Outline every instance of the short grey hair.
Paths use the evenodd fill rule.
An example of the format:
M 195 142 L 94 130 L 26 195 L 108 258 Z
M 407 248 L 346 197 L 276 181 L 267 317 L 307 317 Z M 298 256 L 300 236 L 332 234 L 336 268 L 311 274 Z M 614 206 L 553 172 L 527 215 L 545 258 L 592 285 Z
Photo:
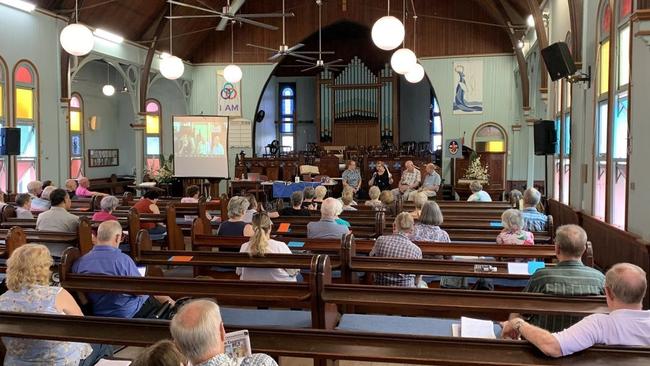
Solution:
M 423 206 L 420 213 L 419 220 L 421 224 L 428 225 L 433 225 L 438 226 L 443 223 L 443 215 L 437 203 L 433 201 L 427 201 Z
M 41 197 L 42 199 L 49 200 L 52 192 L 58 188 L 54 186 L 48 186 L 44 189 L 42 190 Z
M 35 195 L 38 195 L 41 191 L 42 193 L 42 182 L 37 180 L 33 181 L 32 181 L 27 184 L 27 189 L 28 193 Z
M 207 353 L 216 348 L 222 342 L 221 335 L 222 319 L 220 313 L 219 306 L 213 301 L 206 299 L 195 299 L 183 305 L 172 319 L 170 325 L 170 331 L 173 339 L 179 349 L 193 364 L 197 364 L 206 357 L 211 356 Z
M 474 193 L 481 191 L 483 188 L 480 182 L 478 181 L 472 181 L 469 186 L 470 190 Z
M 321 186 L 317 186 L 314 190 L 315 198 L 321 200 L 323 200 L 327 194 L 327 189 L 325 186 L 319 185 Z
M 246 198 L 238 196 L 235 196 L 230 199 L 228 203 L 227 209 L 228 213 L 228 217 L 231 218 L 244 215 L 246 211 L 250 206 L 250 202 Z
M 570 224 L 561 226 L 556 230 L 555 243 L 560 253 L 573 258 L 580 258 L 586 249 L 587 239 L 587 235 L 584 229 L 577 225 Z
M 292 206 L 297 206 L 301 204 L 303 200 L 303 193 L 300 191 L 296 191 L 291 194 L 290 198 Z
M 315 195 L 315 191 L 314 187 L 308 186 L 304 188 L 303 193 L 304 199 L 313 199 Z
M 605 287 L 609 289 L 614 298 L 626 304 L 639 304 L 642 302 L 646 292 L 647 286 L 646 274 L 644 270 L 634 264 L 626 263 L 619 263 L 614 265 L 611 269 L 606 272 Z
M 395 219 L 394 221 L 394 225 L 398 232 L 403 232 L 407 233 L 413 231 L 414 221 L 412 217 L 409 213 L 405 212 L 401 212 L 403 213 L 398 214 Z
M 372 186 L 369 190 L 369 195 L 370 199 L 374 200 L 378 199 L 381 193 L 381 190 L 376 186 Z
M 426 202 L 428 201 L 428 197 L 425 193 L 421 192 L 416 192 L 418 193 L 414 194 L 414 198 L 413 199 L 415 206 L 416 209 L 421 209 Z
M 113 239 L 117 235 L 121 235 L 123 231 L 122 227 L 118 221 L 113 220 L 109 220 L 101 223 L 98 228 L 97 233 L 97 244 L 104 244 Z
M 340 202 L 340 201 L 331 197 L 326 199 L 325 199 L 321 205 L 321 216 L 330 218 L 335 217 L 338 213 L 339 206 L 342 206 Z
M 501 219 L 504 229 L 509 230 L 513 230 L 517 231 L 523 229 L 524 222 L 522 214 L 519 210 L 515 209 L 508 209 L 502 213 Z
M 115 208 L 119 206 L 120 202 L 118 198 L 109 195 L 102 198 L 100 202 L 100 207 L 102 211 L 109 212 L 113 211 Z
M 541 199 L 541 193 L 536 189 L 532 187 L 527 189 L 526 189 L 524 193 L 523 198 L 524 205 L 530 207 L 534 207 L 538 205 Z

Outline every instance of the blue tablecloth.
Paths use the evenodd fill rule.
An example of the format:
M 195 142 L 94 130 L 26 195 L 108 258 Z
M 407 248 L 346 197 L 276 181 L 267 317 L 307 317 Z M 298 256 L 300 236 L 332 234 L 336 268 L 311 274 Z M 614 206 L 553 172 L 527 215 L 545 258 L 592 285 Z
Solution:
M 316 187 L 322 184 L 319 182 L 303 182 L 293 183 L 277 182 L 273 182 L 273 198 L 289 198 L 293 192 L 298 191 L 303 191 L 305 187 Z

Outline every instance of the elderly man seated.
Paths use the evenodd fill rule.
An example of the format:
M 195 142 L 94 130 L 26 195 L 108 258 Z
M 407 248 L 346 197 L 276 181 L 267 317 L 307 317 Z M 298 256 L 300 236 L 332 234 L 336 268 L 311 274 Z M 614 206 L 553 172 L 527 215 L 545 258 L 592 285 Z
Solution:
M 422 186 L 415 192 L 410 193 L 408 200 L 414 202 L 416 194 L 420 192 L 424 193 L 428 197 L 435 197 L 440 187 L 441 182 L 441 178 L 439 174 L 435 171 L 435 165 L 431 163 L 427 163 L 425 167 L 425 174 L 422 180 Z
M 513 337 L 518 334 L 540 349 L 545 354 L 552 357 L 566 356 L 583 350 L 597 344 L 631 346 L 650 346 L 650 311 L 641 309 L 647 287 L 646 274 L 639 266 L 627 263 L 621 263 L 614 265 L 605 275 L 605 294 L 610 314 L 594 314 L 586 317 L 574 325 L 562 331 L 553 333 L 530 324 L 521 318 L 516 318 L 509 320 L 512 331 L 505 336 Z
M 324 200 L 321 206 L 321 218 L 319 221 L 307 223 L 307 234 L 308 238 L 321 239 L 341 239 L 343 235 L 350 233 L 347 227 L 336 222 L 336 217 L 341 204 L 335 199 L 330 197 Z
M 400 181 L 397 188 L 396 188 L 391 191 L 396 198 L 401 195 L 408 200 L 411 193 L 416 193 L 416 189 L 417 189 L 421 182 L 421 174 L 419 170 L 415 166 L 413 162 L 409 160 L 405 162 Z
M 36 229 L 40 231 L 50 231 L 76 233 L 79 225 L 79 217 L 75 215 L 71 214 L 67 211 L 71 206 L 71 202 L 66 191 L 62 189 L 54 189 L 49 196 L 51 204 L 51 208 L 47 211 L 39 214 L 36 224 Z
M 29 194 L 32 198 L 32 202 L 31 209 L 34 211 L 46 211 L 51 207 L 51 203 L 49 199 L 49 196 L 56 187 L 50 186 L 46 187 L 45 191 L 43 190 L 41 181 L 33 181 L 28 184 L 27 188 Z
M 83 177 L 79 179 L 78 186 L 76 189 L 75 194 L 78 197 L 84 197 L 101 196 L 105 196 L 108 194 L 92 191 L 89 190 L 90 184 L 89 178 Z
M 522 214 L 524 221 L 524 230 L 531 231 L 545 231 L 547 228 L 548 220 L 548 216 L 538 211 L 537 207 L 541 199 L 541 194 L 536 188 L 529 188 L 524 192 L 523 199 L 523 205 Z

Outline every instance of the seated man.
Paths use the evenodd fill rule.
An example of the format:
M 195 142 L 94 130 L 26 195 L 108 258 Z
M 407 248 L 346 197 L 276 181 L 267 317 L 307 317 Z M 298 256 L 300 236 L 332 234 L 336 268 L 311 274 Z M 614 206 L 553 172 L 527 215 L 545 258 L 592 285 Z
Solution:
M 412 161 L 405 161 L 404 167 L 398 187 L 392 190 L 393 195 L 397 197 L 402 194 L 407 201 L 410 194 L 416 191 L 421 182 L 421 175 L 420 171 L 416 168 Z
M 595 296 L 604 294 L 605 276 L 599 271 L 583 264 L 581 258 L 586 249 L 587 234 L 579 225 L 565 225 L 557 228 L 555 240 L 555 250 L 558 261 L 556 266 L 539 269 L 532 275 L 528 284 L 523 292 L 547 294 L 557 296 Z M 529 316 L 528 322 L 551 332 L 557 332 L 569 327 L 579 321 L 582 317 L 577 317 L 557 315 L 544 315 Z M 504 335 L 510 332 L 510 323 L 505 324 Z M 518 314 L 511 314 L 511 319 L 522 316 Z
M 78 188 L 78 184 L 76 180 L 74 179 L 67 179 L 65 183 L 65 188 L 68 193 L 68 194 L 71 199 L 75 198 L 76 194 L 76 189 Z
M 233 359 L 225 353 L 225 338 L 226 334 L 218 305 L 210 299 L 198 299 L 186 303 L 173 318 L 170 325 L 170 329 L 173 340 L 181 352 L 188 358 L 192 365 L 199 366 L 277 366 L 276 362 L 269 356 L 265 354 L 254 354 L 238 359 Z
M 39 184 L 41 183 L 39 181 L 35 181 L 28 184 L 28 192 L 32 198 L 32 202 L 31 209 L 35 211 L 44 211 L 48 210 L 51 206 L 50 197 L 51 192 L 57 187 L 49 186 L 42 190 L 42 186 L 36 187 L 37 182 Z M 38 192 L 38 194 L 34 194 L 33 192 Z
M 114 276 L 142 277 L 131 257 L 120 251 L 119 247 L 122 237 L 122 227 L 117 221 L 109 220 L 100 224 L 97 233 L 97 241 L 92 250 L 77 260 L 72 267 L 72 273 Z M 92 309 L 93 315 L 110 317 L 131 318 L 144 318 L 159 308 L 160 304 L 168 301 L 174 303 L 168 296 L 153 296 L 144 295 L 140 296 L 127 294 L 109 293 L 87 293 Z
M 427 195 L 427 197 L 435 197 L 440 187 L 441 182 L 441 178 L 439 174 L 435 171 L 435 165 L 431 163 L 428 163 L 425 168 L 425 175 L 422 181 L 422 185 L 417 192 L 412 192 L 409 196 L 408 201 L 415 201 L 415 193 L 421 192 Z
M 290 199 L 292 207 L 285 207 L 279 211 L 280 216 L 310 216 L 309 210 L 302 207 L 303 199 L 303 193 L 299 191 L 294 191 L 291 195 Z
M 71 214 L 67 211 L 71 206 L 71 201 L 66 191 L 62 189 L 54 189 L 50 195 L 51 208 L 49 210 L 39 214 L 36 224 L 36 229 L 40 231 L 50 231 L 76 233 L 79 225 L 79 217 L 75 215 Z
M 105 196 L 108 194 L 97 192 L 91 191 L 88 189 L 90 185 L 90 182 L 88 178 L 84 177 L 83 177 L 79 179 L 79 183 L 77 189 L 76 187 L 75 195 L 78 197 L 84 197 L 101 196 Z
M 422 259 L 422 250 L 408 238 L 412 234 L 414 227 L 414 221 L 410 214 L 405 211 L 396 216 L 393 225 L 393 235 L 381 235 L 376 241 L 374 246 L 369 256 L 409 259 Z M 419 280 L 419 276 L 412 274 L 388 273 L 377 273 L 375 276 L 375 284 L 389 286 L 415 287 Z
M 341 239 L 343 235 L 350 233 L 347 227 L 336 222 L 338 211 L 340 204 L 336 199 L 330 197 L 324 200 L 321 206 L 321 218 L 319 221 L 307 223 L 307 234 L 308 238 L 321 239 Z
M 42 186 L 42 182 L 37 180 L 33 181 L 32 181 L 27 184 L 27 190 L 31 197 L 32 195 L 32 199 L 40 197 L 40 195 L 43 189 Z
M 512 329 L 547 355 L 553 357 L 567 356 L 585 349 L 597 344 L 629 346 L 650 346 L 650 311 L 641 309 L 647 286 L 646 273 L 638 266 L 627 263 L 621 263 L 614 265 L 605 275 L 605 294 L 610 313 L 589 315 L 574 325 L 562 331 L 553 333 L 530 324 L 521 318 L 516 318 L 509 320 Z
M 547 230 L 548 216 L 538 211 L 536 207 L 540 203 L 541 195 L 537 189 L 533 188 L 528 188 L 524 193 L 522 214 L 524 221 L 524 230 L 533 231 L 543 231 Z

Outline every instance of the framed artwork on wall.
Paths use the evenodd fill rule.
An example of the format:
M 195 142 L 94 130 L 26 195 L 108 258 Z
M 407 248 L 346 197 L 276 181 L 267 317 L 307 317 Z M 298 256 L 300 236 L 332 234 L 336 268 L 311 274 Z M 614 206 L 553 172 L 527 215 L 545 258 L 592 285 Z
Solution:
M 89 168 L 98 167 L 119 166 L 119 149 L 88 149 L 88 164 Z

